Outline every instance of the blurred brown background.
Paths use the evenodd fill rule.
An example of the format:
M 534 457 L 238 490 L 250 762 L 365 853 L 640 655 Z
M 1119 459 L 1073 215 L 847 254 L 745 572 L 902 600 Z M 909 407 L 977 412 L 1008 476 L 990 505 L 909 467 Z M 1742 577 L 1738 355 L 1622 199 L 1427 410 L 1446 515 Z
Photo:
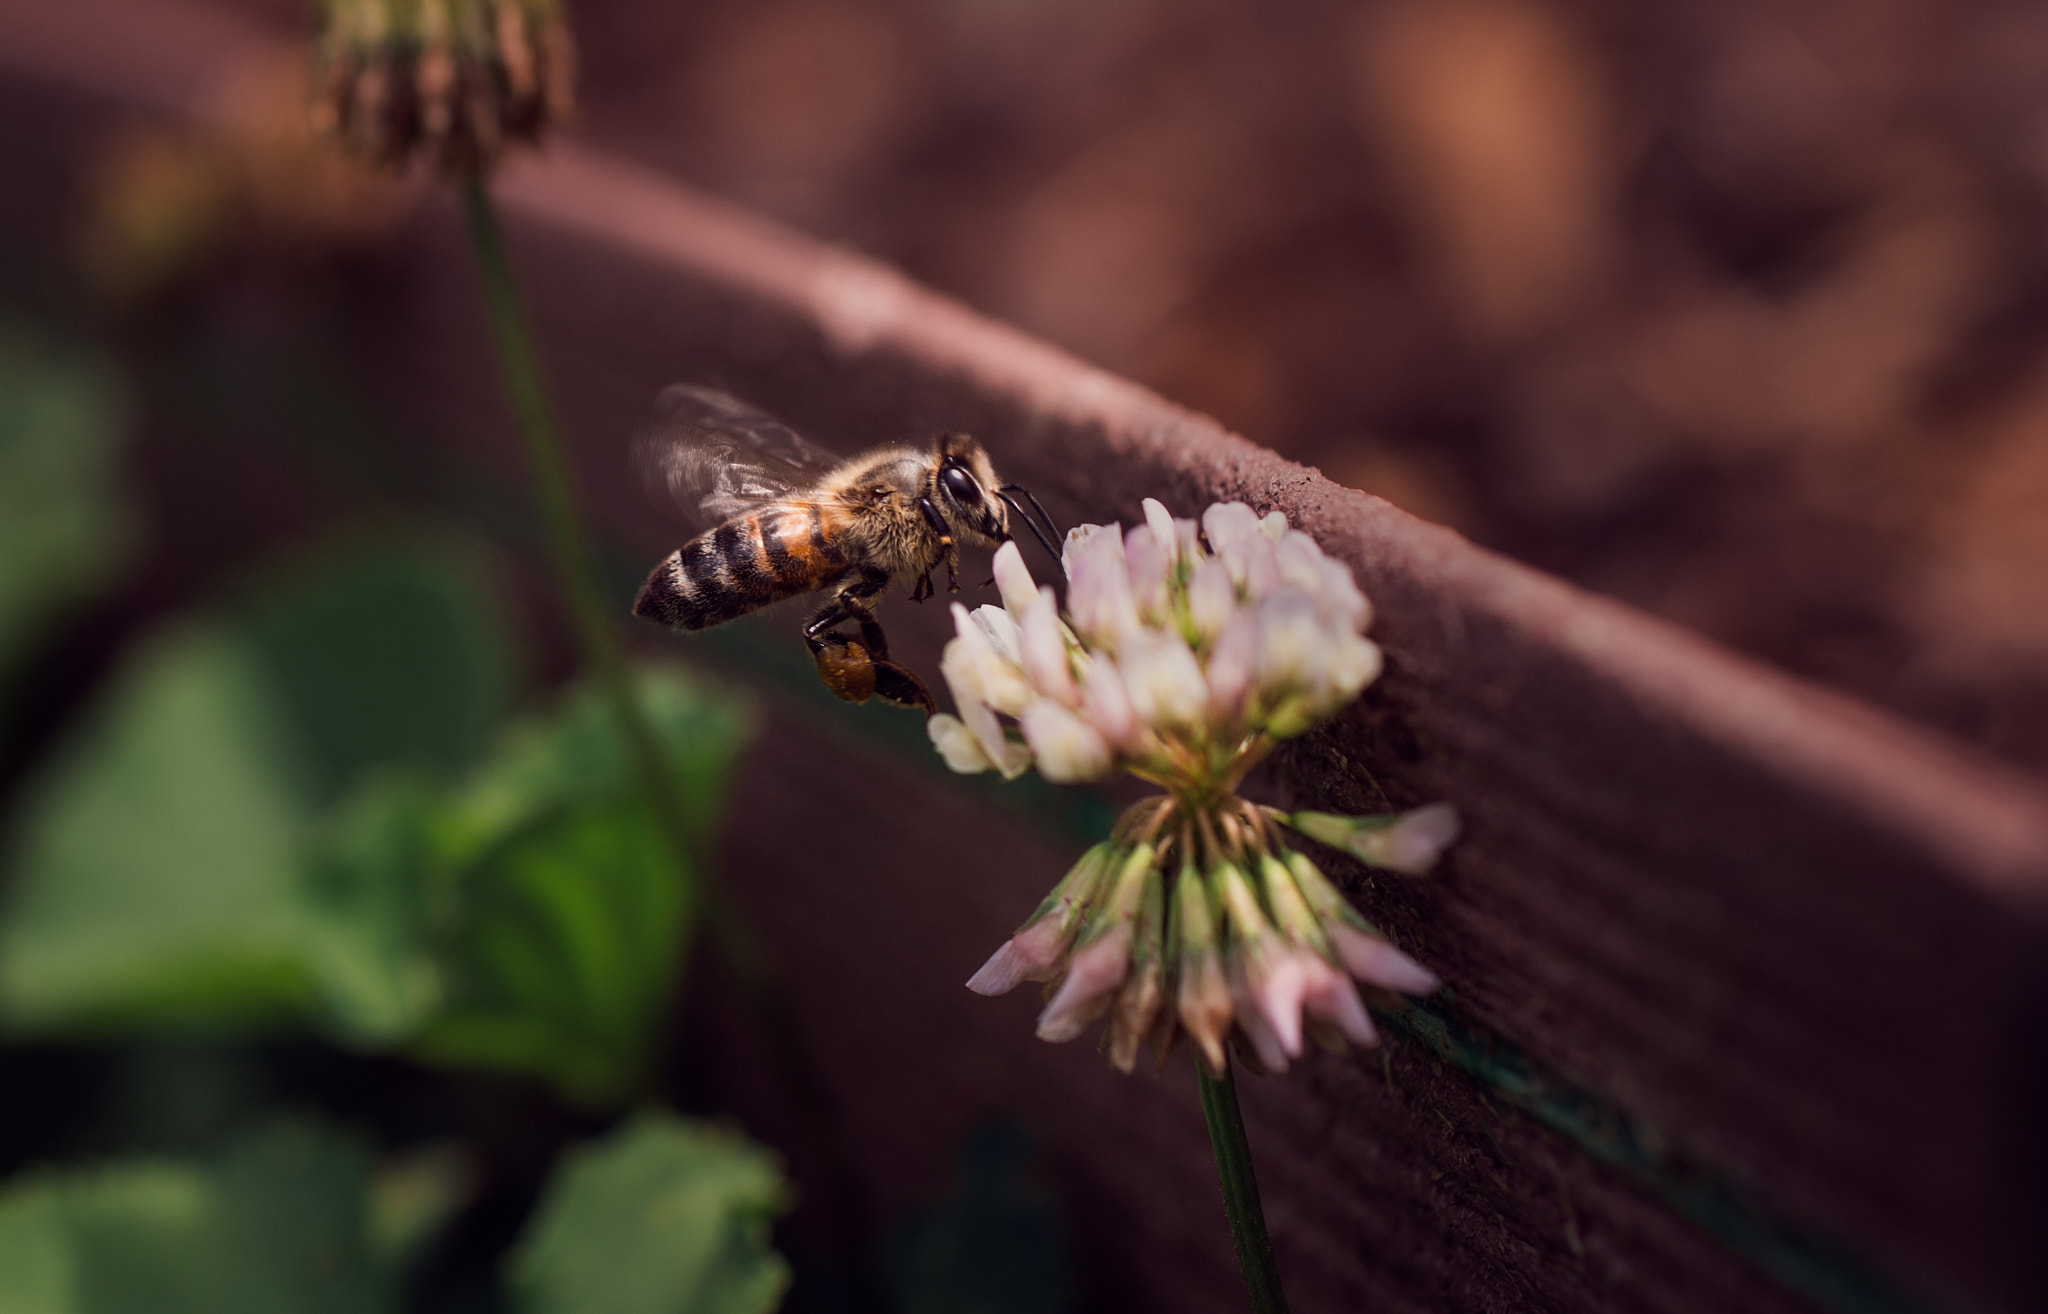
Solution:
M 1220 0 L 587 0 L 573 9 L 583 53 L 581 134 L 707 189 L 898 263 L 917 277 L 1224 421 L 1252 438 L 1489 545 L 1953 733 L 2037 770 L 2048 768 L 2048 250 L 2048 9 L 2024 3 L 1874 0 L 1636 4 L 1458 0 L 1268 5 Z M 280 18 L 306 19 L 296 0 L 246 0 Z

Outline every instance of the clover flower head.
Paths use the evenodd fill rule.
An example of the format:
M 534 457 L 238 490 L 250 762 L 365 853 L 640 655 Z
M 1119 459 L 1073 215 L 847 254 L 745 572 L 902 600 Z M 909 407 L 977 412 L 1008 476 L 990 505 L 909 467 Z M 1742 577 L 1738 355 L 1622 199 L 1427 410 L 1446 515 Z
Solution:
M 403 165 L 417 153 L 431 157 L 446 173 L 470 173 L 490 166 L 509 141 L 536 142 L 547 127 L 566 121 L 573 111 L 574 52 L 558 0 L 327 0 L 313 115 L 316 127 L 339 138 L 351 153 L 380 164 Z
M 1083 525 L 1068 535 L 1062 553 L 1068 601 L 1034 582 L 1015 543 L 1004 544 L 994 559 L 1002 606 L 953 607 L 956 632 L 940 663 L 959 713 L 930 718 L 929 734 L 952 770 L 1016 776 L 1032 766 L 1052 782 L 1084 782 L 1127 771 L 1166 790 L 1126 810 L 1109 839 L 1089 850 L 1018 931 L 967 984 L 981 994 L 1000 994 L 1028 980 L 1049 983 L 1038 1035 L 1068 1041 L 1106 1017 L 1103 1042 L 1113 1064 L 1128 1073 L 1148 1040 L 1160 1056 L 1185 1033 L 1218 1073 L 1232 1044 L 1261 1070 L 1282 1071 L 1310 1038 L 1331 1047 L 1375 1043 L 1376 1033 L 1354 982 L 1407 995 L 1433 992 L 1438 980 L 1367 924 L 1308 857 L 1282 840 L 1287 828 L 1381 869 L 1426 872 L 1457 836 L 1456 814 L 1444 803 L 1397 815 L 1355 818 L 1316 812 L 1285 813 L 1238 798 L 1238 784 L 1278 741 L 1300 735 L 1353 701 L 1382 669 L 1380 650 L 1364 636 L 1373 612 L 1348 570 L 1277 512 L 1261 517 L 1241 503 L 1211 505 L 1198 525 L 1147 499 L 1141 526 Z

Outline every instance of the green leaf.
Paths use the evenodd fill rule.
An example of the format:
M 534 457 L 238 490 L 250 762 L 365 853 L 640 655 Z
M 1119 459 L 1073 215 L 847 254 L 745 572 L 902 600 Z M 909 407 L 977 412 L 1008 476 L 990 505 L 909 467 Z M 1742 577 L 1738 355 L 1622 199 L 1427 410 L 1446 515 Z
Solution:
M 99 1168 L 52 1173 L 14 1184 L 0 1197 L 0 1310 L 24 1314 L 379 1314 L 396 1308 L 393 1273 L 373 1259 L 368 1239 L 370 1157 L 362 1145 L 316 1123 L 281 1122 L 258 1131 L 208 1159 L 129 1160 Z
M 187 625 L 143 647 L 38 783 L 9 856 L 11 883 L 0 915 L 0 1024 L 38 1032 L 313 1025 L 352 1046 L 406 1046 L 434 1061 L 536 1075 L 588 1105 L 618 1105 L 641 1088 L 663 1008 L 673 990 L 694 904 L 694 860 L 745 732 L 744 711 L 671 670 L 641 672 L 638 688 L 686 804 L 690 849 L 679 863 L 645 803 L 607 700 L 586 689 L 548 718 L 513 730 L 455 786 L 446 782 L 503 704 L 510 662 L 461 562 L 382 549 L 276 577 L 226 620 Z
M 249 644 L 293 751 L 300 782 L 316 804 L 330 802 L 373 773 L 405 768 L 443 779 L 469 764 L 506 711 L 514 682 L 512 651 L 503 622 L 490 602 L 480 565 L 453 545 L 423 539 L 412 543 L 342 543 L 267 579 L 233 615 L 233 625 Z
M 323 817 L 305 851 L 300 891 L 308 912 L 302 962 L 318 990 L 317 1024 L 334 1038 L 357 1047 L 379 1048 L 402 1044 L 417 1033 L 442 1002 L 442 973 L 431 949 L 428 902 L 435 878 L 431 865 L 436 819 L 446 791 L 412 776 L 397 774 L 372 779 Z
M 189 627 L 163 636 L 143 650 L 28 799 L 0 933 L 0 1015 L 14 1028 L 100 1027 L 181 1018 L 228 1024 L 271 1018 L 306 1006 L 312 989 L 300 962 L 306 915 L 294 879 L 307 810 L 289 781 L 281 729 L 262 693 L 259 671 L 245 647 L 219 628 Z
M 143 644 L 33 786 L 7 864 L 10 883 L 0 924 L 0 1021 L 17 1030 L 108 1030 L 176 1024 L 238 1029 L 317 1017 L 347 1040 L 383 1043 L 414 1032 L 437 998 L 419 902 L 425 862 L 424 781 L 463 763 L 506 702 L 511 661 L 469 563 L 442 549 L 383 547 L 278 574 L 226 618 L 185 624 Z M 353 785 L 358 796 L 323 817 L 336 791 Z
M 553 720 L 517 731 L 441 818 L 448 908 L 435 944 L 448 1002 L 423 1035 L 418 1051 L 432 1061 L 526 1073 L 548 1079 L 571 1098 L 593 1105 L 616 1104 L 639 1090 L 660 1018 L 677 974 L 695 903 L 694 850 L 679 865 L 630 771 L 608 701 L 586 689 Z M 673 672 L 649 670 L 639 676 L 640 694 L 690 807 L 695 851 L 745 727 L 739 711 Z
M 98 362 L 42 343 L 14 325 L 0 323 L 0 673 L 10 668 L 59 608 L 104 584 L 132 546 L 132 523 L 118 494 L 116 475 L 121 419 L 113 378 Z
M 788 1266 L 768 1246 L 771 1221 L 787 1209 L 791 1197 L 772 1154 L 729 1131 L 652 1112 L 633 1119 L 602 1142 L 573 1153 L 558 1168 L 510 1265 L 515 1306 L 525 1314 L 757 1314 L 774 1308 L 789 1283 Z
M 78 1309 L 76 1265 L 53 1192 L 31 1188 L 0 1195 L 0 1310 L 12 1314 L 71 1314 Z

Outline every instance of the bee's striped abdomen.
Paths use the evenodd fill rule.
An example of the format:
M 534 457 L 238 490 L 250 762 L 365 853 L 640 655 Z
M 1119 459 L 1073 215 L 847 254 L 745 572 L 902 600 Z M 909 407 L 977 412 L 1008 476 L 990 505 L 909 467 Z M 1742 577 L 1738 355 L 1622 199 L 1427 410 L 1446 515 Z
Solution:
M 821 588 L 846 572 L 846 559 L 828 539 L 816 505 L 794 504 L 768 508 L 735 518 L 689 541 L 651 572 L 634 606 L 635 613 L 679 629 L 697 630 L 728 621 L 776 601 Z

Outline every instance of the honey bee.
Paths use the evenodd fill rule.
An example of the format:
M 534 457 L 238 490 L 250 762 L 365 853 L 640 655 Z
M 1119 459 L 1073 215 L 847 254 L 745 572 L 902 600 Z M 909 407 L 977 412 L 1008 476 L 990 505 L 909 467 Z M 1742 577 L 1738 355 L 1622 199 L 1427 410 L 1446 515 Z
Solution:
M 1000 481 L 981 445 L 965 434 L 942 434 L 927 447 L 887 445 L 841 461 L 778 421 L 722 392 L 677 384 L 660 394 L 658 421 L 637 443 L 637 459 L 647 480 L 710 526 L 653 568 L 640 590 L 633 613 L 679 630 L 693 631 L 728 622 L 772 603 L 807 593 L 826 592 L 830 598 L 801 628 L 823 682 L 841 699 L 860 703 L 873 696 L 931 714 L 936 706 L 922 679 L 890 658 L 886 636 L 874 615 L 875 600 L 895 580 L 912 578 L 911 601 L 933 597 L 932 571 L 943 563 L 951 591 L 957 592 L 959 545 L 994 547 L 1008 541 L 1011 511 L 1056 559 L 1057 528 L 1027 489 Z M 849 621 L 858 627 L 858 640 L 834 628 Z M 1020 499 L 1028 502 L 1047 528 L 1034 521 Z

